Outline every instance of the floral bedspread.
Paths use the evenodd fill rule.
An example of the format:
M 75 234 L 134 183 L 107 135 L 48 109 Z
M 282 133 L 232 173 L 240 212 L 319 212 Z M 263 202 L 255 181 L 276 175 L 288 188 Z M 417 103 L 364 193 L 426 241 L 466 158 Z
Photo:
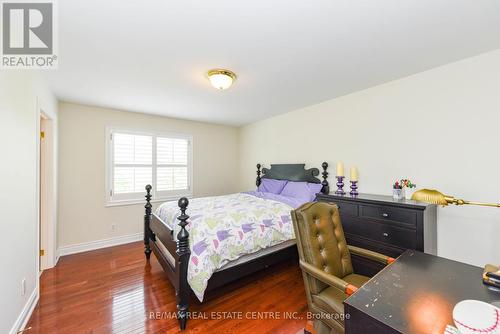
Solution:
M 202 301 L 210 277 L 216 271 L 227 263 L 240 257 L 280 243 L 295 238 L 290 213 L 292 207 L 278 201 L 260 198 L 245 193 L 238 193 L 229 195 L 212 197 L 198 198 L 191 200 L 186 212 L 190 217 L 187 229 L 190 235 L 190 245 L 191 253 L 188 271 L 188 282 L 199 300 Z M 177 202 L 166 202 L 159 206 L 156 213 L 171 229 L 174 225 L 174 236 L 178 233 L 179 229 L 177 217 L 180 213 Z

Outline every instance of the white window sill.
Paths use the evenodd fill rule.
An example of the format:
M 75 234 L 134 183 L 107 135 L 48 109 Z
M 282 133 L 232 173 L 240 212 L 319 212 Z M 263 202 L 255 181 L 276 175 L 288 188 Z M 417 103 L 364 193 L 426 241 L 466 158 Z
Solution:
M 146 203 L 146 198 L 139 200 L 122 200 L 108 201 L 106 202 L 105 207 L 129 206 L 134 205 L 145 205 Z M 193 194 L 186 194 L 184 195 L 180 195 L 167 197 L 156 199 L 151 200 L 150 202 L 152 203 L 156 203 L 172 201 L 176 201 L 182 197 L 185 197 L 189 199 L 193 198 Z

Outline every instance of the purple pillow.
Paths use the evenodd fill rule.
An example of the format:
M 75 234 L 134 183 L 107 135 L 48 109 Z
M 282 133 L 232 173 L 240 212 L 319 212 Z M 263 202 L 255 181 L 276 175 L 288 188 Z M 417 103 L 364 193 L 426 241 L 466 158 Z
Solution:
M 262 180 L 261 178 L 261 183 L 258 188 L 257 191 L 262 192 L 264 192 L 276 194 L 280 194 L 286 185 L 288 181 L 286 180 L 281 180 L 269 179 L 263 178 Z
M 316 194 L 320 192 L 322 188 L 322 184 L 311 183 L 303 182 L 293 182 L 289 181 L 285 186 L 281 193 L 281 195 L 294 198 L 303 199 L 307 201 L 314 201 Z

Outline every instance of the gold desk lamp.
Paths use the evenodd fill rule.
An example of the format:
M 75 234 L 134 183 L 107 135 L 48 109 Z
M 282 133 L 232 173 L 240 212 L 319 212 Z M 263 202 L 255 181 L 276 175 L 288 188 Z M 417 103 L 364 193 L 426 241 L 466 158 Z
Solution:
M 437 190 L 426 189 L 422 189 L 415 192 L 412 196 L 412 200 L 414 200 L 434 204 L 446 206 L 449 204 L 462 205 L 466 204 L 470 205 L 474 205 L 496 207 L 500 208 L 500 204 L 466 201 L 462 199 L 457 199 L 452 196 L 445 195 Z M 484 284 L 490 285 L 495 287 L 500 288 L 500 267 L 489 264 L 487 264 L 484 269 L 482 279 Z
M 414 200 L 434 204 L 446 206 L 449 204 L 462 205 L 466 204 L 471 205 L 487 206 L 500 208 L 500 204 L 494 203 L 489 203 L 468 201 L 461 199 L 457 199 L 452 196 L 446 195 L 436 190 L 428 189 L 422 189 L 413 193 L 411 199 Z

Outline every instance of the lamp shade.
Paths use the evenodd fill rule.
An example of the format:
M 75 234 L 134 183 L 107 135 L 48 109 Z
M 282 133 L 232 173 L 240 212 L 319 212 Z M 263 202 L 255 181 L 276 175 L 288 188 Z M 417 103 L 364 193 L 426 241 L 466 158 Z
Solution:
M 422 189 L 415 192 L 412 196 L 412 200 L 414 200 L 428 203 L 446 206 L 449 204 L 462 205 L 466 204 L 469 205 L 474 205 L 485 206 L 496 207 L 500 208 L 500 203 L 487 203 L 481 202 L 467 201 L 462 199 L 458 199 L 452 196 L 446 195 L 436 190 L 430 189 Z

